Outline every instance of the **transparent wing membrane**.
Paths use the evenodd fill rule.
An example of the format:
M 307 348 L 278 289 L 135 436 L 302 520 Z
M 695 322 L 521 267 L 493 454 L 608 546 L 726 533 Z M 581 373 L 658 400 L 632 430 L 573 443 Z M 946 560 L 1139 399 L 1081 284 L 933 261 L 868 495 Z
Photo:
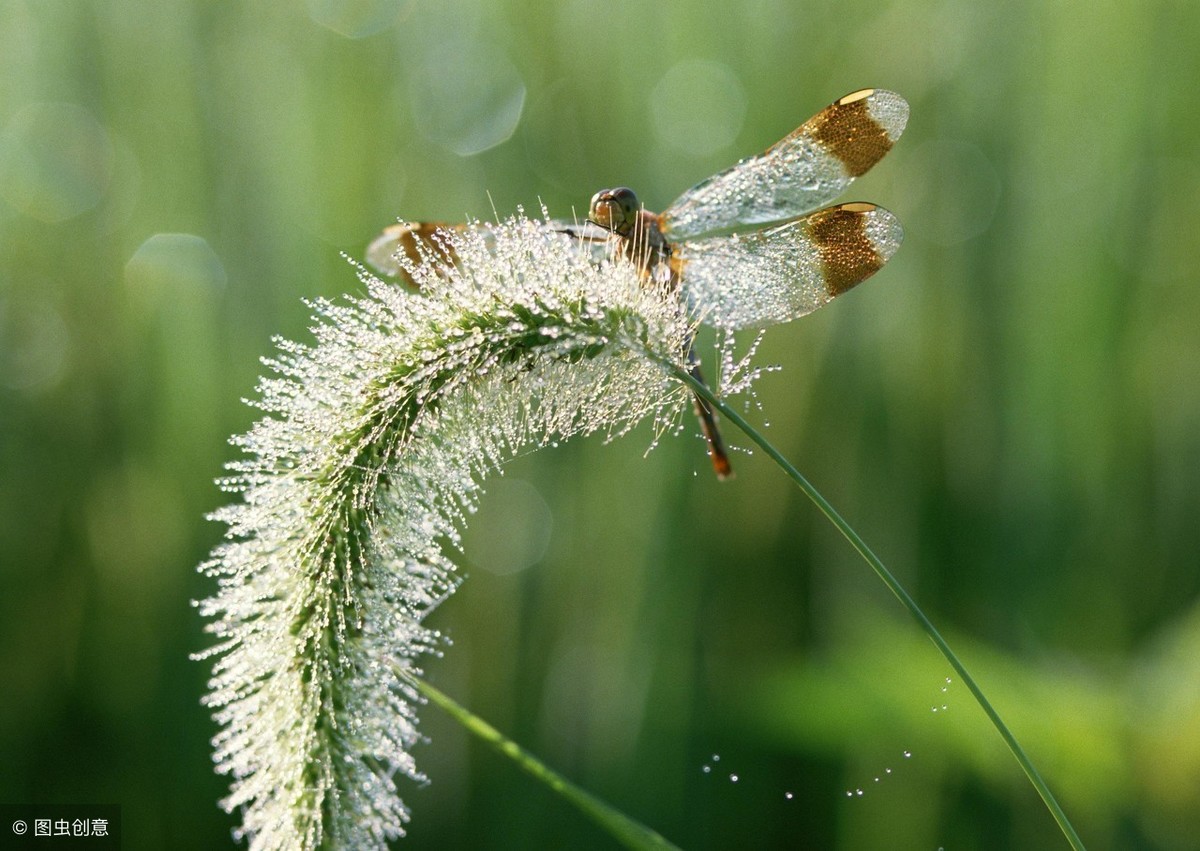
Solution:
M 908 115 L 908 104 L 896 93 L 878 89 L 855 92 L 830 105 L 761 155 L 745 159 L 687 191 L 662 214 L 664 230 L 669 239 L 676 240 L 740 226 L 779 221 L 801 215 L 833 200 L 888 152 L 903 131 Z
M 812 312 L 873 274 L 895 253 L 902 239 L 902 229 L 892 213 L 870 204 L 856 203 L 831 207 L 770 229 L 693 241 L 680 246 L 676 257 L 689 309 L 706 325 L 732 330 L 786 322 Z
M 400 261 L 402 257 L 419 266 L 428 259 L 447 260 L 454 264 L 457 260 L 446 239 L 440 233 L 474 230 L 489 238 L 494 228 L 487 223 L 451 224 L 436 222 L 400 223 L 387 228 L 368 245 L 366 259 L 369 265 L 384 276 L 397 278 L 412 289 L 416 286 Z M 544 223 L 543 227 L 547 235 L 564 235 L 578 241 L 581 250 L 592 252 L 593 257 L 598 260 L 603 256 L 612 237 L 610 232 L 589 222 L 578 224 L 555 220 Z

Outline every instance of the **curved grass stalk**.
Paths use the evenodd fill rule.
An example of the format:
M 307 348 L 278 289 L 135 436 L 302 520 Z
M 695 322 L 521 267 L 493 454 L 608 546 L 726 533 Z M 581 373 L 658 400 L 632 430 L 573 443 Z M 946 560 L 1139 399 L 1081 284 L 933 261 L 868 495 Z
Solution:
M 447 237 L 447 251 L 405 266 L 421 295 L 410 295 L 363 272 L 366 295 L 339 303 L 316 301 L 315 346 L 281 341 L 256 403 L 267 415 L 233 442 L 247 453 L 220 483 L 242 499 L 211 515 L 229 528 L 201 570 L 218 581 L 215 595 L 197 604 L 218 644 L 195 657 L 214 660 L 207 703 L 221 728 L 213 740 L 217 769 L 233 779 L 223 808 L 243 814 L 236 836 L 249 840 L 250 849 L 384 848 L 403 833 L 410 814 L 395 785 L 398 775 L 423 780 L 412 754 L 422 696 L 439 704 L 633 848 L 668 847 L 664 840 L 566 781 L 419 680 L 421 658 L 438 652 L 445 639 L 425 621 L 460 581 L 442 548 L 459 545 L 458 533 L 478 499 L 478 479 L 523 447 L 599 431 L 614 437 L 651 418 L 660 431 L 677 418 L 689 388 L 742 429 L 805 491 L 912 613 L 984 708 L 1075 848 L 1084 847 L 1028 758 L 939 633 L 857 534 L 791 464 L 742 418 L 689 374 L 686 355 L 695 329 L 671 291 L 644 287 L 639 268 L 624 262 L 594 263 L 565 238 L 521 219 Z
M 848 541 L 913 617 L 963 681 L 1001 736 L 1045 804 L 1071 846 L 1078 851 L 1084 851 L 1083 843 L 1053 794 L 1019 743 L 956 654 L 918 605 L 862 538 L 809 481 L 760 433 L 735 410 L 716 396 L 709 388 L 678 366 L 663 363 L 675 378 L 688 386 L 742 431 L 770 457 L 798 486 Z
M 413 756 L 421 698 L 412 681 L 425 657 L 439 653 L 446 640 L 426 619 L 461 581 L 447 555 L 477 501 L 480 479 L 523 448 L 596 431 L 619 436 L 648 418 L 663 426 L 677 417 L 687 390 L 663 374 L 661 359 L 682 361 L 690 326 L 667 293 L 643 289 L 637 269 L 628 263 L 594 264 L 567 239 L 522 218 L 454 236 L 455 265 L 431 255 L 408 270 L 422 291 L 417 295 L 362 273 L 366 294 L 340 302 L 316 301 L 313 345 L 283 342 L 258 390 L 264 417 L 234 442 L 244 453 L 220 484 L 242 498 L 211 515 L 229 528 L 201 570 L 216 580 L 216 593 L 197 604 L 217 645 L 195 657 L 213 660 L 207 704 L 221 728 L 213 738 L 216 769 L 232 778 L 223 807 L 242 816 L 235 834 L 256 851 L 329 848 L 383 849 L 404 833 L 410 814 L 399 793 L 397 778 L 424 779 Z
M 418 678 L 410 677 L 413 686 L 430 701 L 444 710 L 473 734 L 516 763 L 519 767 L 566 799 L 626 847 L 636 849 L 673 849 L 678 848 L 653 830 L 635 821 L 580 787 L 567 780 L 480 718 L 425 681 Z

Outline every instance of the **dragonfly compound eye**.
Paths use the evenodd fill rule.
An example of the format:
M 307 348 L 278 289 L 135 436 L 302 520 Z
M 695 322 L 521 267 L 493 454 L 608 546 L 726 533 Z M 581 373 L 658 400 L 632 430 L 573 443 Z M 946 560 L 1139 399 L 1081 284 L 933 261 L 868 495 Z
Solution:
M 635 224 L 640 207 L 636 195 L 631 189 L 620 187 L 619 188 L 602 190 L 594 195 L 590 203 L 589 219 L 596 224 L 619 234 L 628 234 Z

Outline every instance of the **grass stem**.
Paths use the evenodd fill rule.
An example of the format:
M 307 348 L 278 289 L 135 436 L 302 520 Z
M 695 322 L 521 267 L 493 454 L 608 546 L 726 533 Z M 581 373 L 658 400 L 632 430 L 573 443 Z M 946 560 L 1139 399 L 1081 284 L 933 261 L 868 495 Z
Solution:
M 1084 845 L 1058 802 L 1025 752 L 971 675 L 927 616 L 860 536 L 808 480 L 759 432 L 736 411 L 714 395 L 709 388 L 679 367 L 670 367 L 674 377 L 686 384 L 752 440 L 788 475 L 857 551 L 918 623 L 968 688 L 1003 739 L 1054 818 L 1073 849 L 1084 851 Z
M 473 734 L 513 761 L 525 771 L 568 800 L 623 845 L 633 849 L 675 849 L 676 847 L 656 832 L 631 819 L 608 804 L 562 777 L 486 722 L 425 681 L 413 678 L 412 683 L 427 699 L 448 713 Z

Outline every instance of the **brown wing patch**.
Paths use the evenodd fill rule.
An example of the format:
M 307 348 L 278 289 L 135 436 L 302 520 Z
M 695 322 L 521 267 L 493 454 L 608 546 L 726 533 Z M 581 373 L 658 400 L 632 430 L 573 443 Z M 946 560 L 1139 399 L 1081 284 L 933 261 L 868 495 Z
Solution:
M 368 246 L 366 258 L 373 267 L 385 275 L 398 278 L 411 288 L 417 287 L 397 259 L 401 253 L 411 263 L 419 265 L 430 260 L 447 262 L 453 264 L 456 260 L 453 251 L 448 249 L 443 238 L 436 236 L 439 231 L 460 230 L 463 226 L 438 222 L 400 223 L 388 227 Z
M 845 96 L 810 119 L 808 130 L 815 139 L 821 143 L 843 163 L 851 176 L 857 177 L 865 173 L 889 151 L 895 141 L 872 115 L 869 108 L 869 99 L 876 90 L 866 89 Z
M 869 277 L 881 268 L 887 258 L 881 256 L 867 231 L 868 215 L 878 208 L 870 203 L 850 203 L 822 210 L 811 215 L 806 222 L 809 237 L 819 251 L 827 292 L 835 298 Z

